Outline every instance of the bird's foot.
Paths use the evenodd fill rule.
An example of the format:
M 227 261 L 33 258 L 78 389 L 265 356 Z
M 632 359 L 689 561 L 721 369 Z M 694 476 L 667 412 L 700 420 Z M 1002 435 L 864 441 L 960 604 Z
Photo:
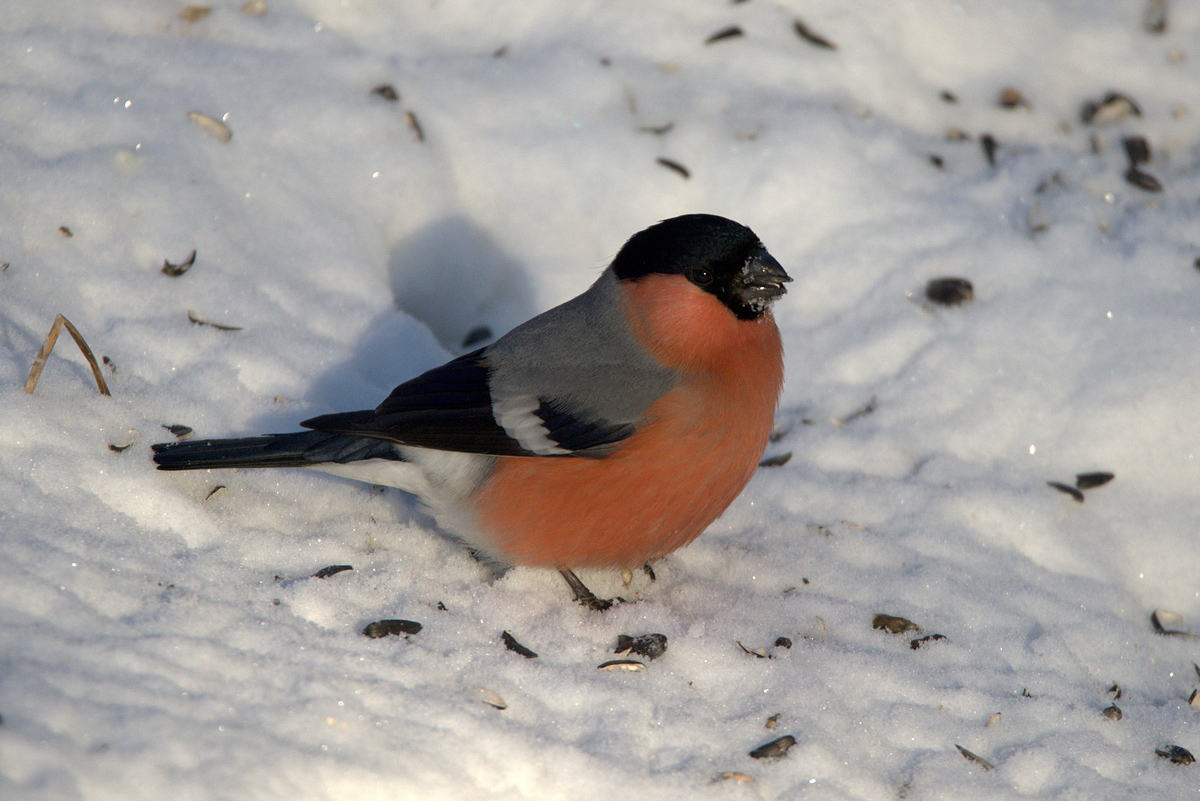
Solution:
M 596 611 L 605 611 L 617 603 L 626 603 L 625 599 L 618 597 L 610 599 L 599 599 L 570 569 L 560 569 L 560 573 L 569 585 L 574 594 L 574 600 L 589 609 Z

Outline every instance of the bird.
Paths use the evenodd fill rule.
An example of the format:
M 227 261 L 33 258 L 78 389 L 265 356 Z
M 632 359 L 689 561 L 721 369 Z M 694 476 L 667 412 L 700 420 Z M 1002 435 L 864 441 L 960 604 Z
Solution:
M 768 443 L 783 383 L 783 346 L 771 308 L 792 279 L 749 228 L 719 215 L 690 214 L 663 220 L 631 236 L 587 291 L 521 324 L 493 342 L 401 383 L 374 409 L 322 415 L 300 422 L 307 431 L 238 438 L 163 443 L 151 446 L 158 469 L 170 471 L 227 468 L 304 467 L 407 491 L 425 505 L 438 526 L 499 571 L 518 565 L 557 569 L 584 607 L 604 610 L 614 601 L 594 596 L 573 571 L 579 568 L 636 568 L 689 544 L 723 513 L 748 484 Z

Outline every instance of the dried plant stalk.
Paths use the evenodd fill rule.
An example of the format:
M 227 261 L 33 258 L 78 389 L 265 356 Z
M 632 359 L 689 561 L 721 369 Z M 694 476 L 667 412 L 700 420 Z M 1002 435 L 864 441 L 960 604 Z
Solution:
M 48 334 L 34 360 L 25 387 L 27 393 L 32 394 L 47 360 L 56 342 L 61 329 L 65 326 L 72 338 L 80 349 L 91 368 L 101 394 L 108 396 L 111 395 L 95 358 L 90 348 L 76 327 L 61 314 L 58 314 Z

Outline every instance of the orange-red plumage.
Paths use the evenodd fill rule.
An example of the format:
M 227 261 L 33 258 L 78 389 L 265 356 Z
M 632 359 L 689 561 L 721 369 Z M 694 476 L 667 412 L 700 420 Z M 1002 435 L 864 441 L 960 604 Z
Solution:
M 690 543 L 729 506 L 749 481 L 766 446 L 782 381 L 782 348 L 778 330 L 770 313 L 752 321 L 739 321 L 715 298 L 676 276 L 652 276 L 639 281 L 631 290 L 627 316 L 636 336 L 658 361 L 681 372 L 677 386 L 647 409 L 647 424 L 604 459 L 561 459 L 502 457 L 472 500 L 479 524 L 495 537 L 494 548 L 512 563 L 549 567 L 600 566 L 635 567 Z

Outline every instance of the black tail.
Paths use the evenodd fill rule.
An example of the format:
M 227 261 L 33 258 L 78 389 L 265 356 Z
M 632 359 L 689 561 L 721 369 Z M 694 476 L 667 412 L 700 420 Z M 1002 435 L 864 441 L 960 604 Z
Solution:
M 343 464 L 368 459 L 402 460 L 394 445 L 384 440 L 314 431 L 230 439 L 220 439 L 153 444 L 154 459 L 159 469 L 168 471 L 219 468 L 259 467 L 302 467 L 331 462 Z

